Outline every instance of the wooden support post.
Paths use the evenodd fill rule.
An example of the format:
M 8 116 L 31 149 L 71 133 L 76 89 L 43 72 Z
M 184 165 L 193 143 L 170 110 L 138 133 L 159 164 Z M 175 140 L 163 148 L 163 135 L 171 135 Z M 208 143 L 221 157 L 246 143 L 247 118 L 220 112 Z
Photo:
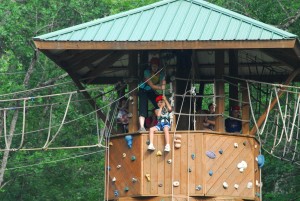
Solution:
M 238 51 L 236 50 L 229 50 L 229 75 L 234 77 L 238 77 Z M 233 83 L 229 85 L 229 108 L 230 108 L 235 105 L 239 105 L 238 98 L 239 100 L 238 85 L 238 81 L 235 79 L 234 79 L 230 82 Z M 232 100 L 235 99 L 237 100 Z
M 189 79 L 191 67 L 192 67 L 192 51 L 187 50 L 183 50 L 185 51 L 178 52 L 177 56 L 178 66 L 176 72 L 176 76 L 181 78 L 188 79 Z M 184 99 L 181 97 L 177 97 L 176 100 L 176 112 L 180 112 L 180 108 L 182 113 L 189 113 L 190 111 L 190 97 L 185 97 Z M 189 81 L 185 80 L 176 80 L 176 94 L 185 94 L 186 90 L 190 90 L 191 89 L 191 85 Z M 186 130 L 191 126 L 188 124 L 190 116 L 182 115 L 181 114 L 179 121 L 178 120 L 177 130 Z
M 129 122 L 128 129 L 129 132 L 134 132 L 138 130 L 138 125 L 137 127 L 138 121 L 138 103 L 137 90 L 134 90 L 130 95 L 132 98 L 133 99 L 129 101 L 129 107 L 128 109 L 129 113 L 132 113 L 132 117 Z M 138 68 L 138 56 L 137 52 L 134 51 L 129 53 L 129 61 L 128 65 L 129 71 L 129 75 L 134 76 L 131 78 L 133 78 L 131 83 L 129 83 L 129 91 L 133 91 L 132 90 L 137 88 L 138 86 L 137 80 Z
M 284 84 L 285 85 L 289 85 L 296 76 L 300 73 L 300 69 L 297 69 L 293 71 L 288 78 Z M 266 110 L 260 117 L 257 121 L 257 124 L 258 128 L 261 126 L 265 119 L 267 114 L 267 110 L 269 109 L 266 109 Z M 271 103 L 270 105 L 270 109 L 271 111 L 277 102 L 277 100 L 278 99 L 274 98 Z M 257 130 L 255 125 L 250 132 L 251 135 L 255 135 L 255 134 Z M 283 95 L 283 91 L 285 88 L 286 87 L 282 87 L 282 88 L 278 94 L 278 97 L 281 97 Z
M 241 90 L 240 90 L 242 94 L 242 103 L 243 101 L 242 108 L 242 121 L 243 119 L 242 126 L 242 133 L 245 134 L 249 134 L 249 121 L 247 122 L 244 120 L 250 120 L 250 113 L 249 98 L 247 89 L 246 82 L 242 82 L 241 85 Z
M 108 121 L 106 121 L 106 117 L 99 108 L 96 102 L 86 90 L 86 89 L 81 83 L 77 75 L 71 71 L 67 71 L 70 76 L 80 91 L 81 89 L 84 96 L 88 101 L 92 107 L 92 108 L 96 110 L 97 112 L 98 117 L 104 122 L 106 122 L 106 125 L 108 129 L 110 126 L 110 122 Z M 111 130 L 112 133 L 116 133 L 116 130 L 114 129 Z
M 220 80 L 223 78 L 225 65 L 224 64 L 224 50 L 216 50 L 215 53 L 215 75 L 216 79 L 215 86 L 215 95 L 217 96 L 216 101 L 216 114 L 223 114 L 224 112 L 225 105 L 224 96 L 224 81 Z M 225 132 L 224 119 L 222 116 L 217 116 L 216 119 L 216 131 L 223 132 Z

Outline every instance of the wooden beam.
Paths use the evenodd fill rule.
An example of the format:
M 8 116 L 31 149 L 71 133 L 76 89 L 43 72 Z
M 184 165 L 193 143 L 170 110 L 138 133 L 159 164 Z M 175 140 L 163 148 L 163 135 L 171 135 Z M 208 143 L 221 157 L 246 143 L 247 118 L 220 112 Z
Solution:
M 243 100 L 242 107 L 242 120 L 244 120 L 242 123 L 242 134 L 249 134 L 250 129 L 249 124 L 250 126 L 250 122 L 244 121 L 246 120 L 250 120 L 250 109 L 249 98 L 247 88 L 246 82 L 241 82 L 241 90 L 240 90 L 242 94 L 242 102 Z
M 76 71 L 81 69 L 82 68 L 86 66 L 89 66 L 94 62 L 106 56 L 112 52 L 108 51 L 95 51 L 93 52 L 89 52 L 89 55 L 83 58 L 79 57 L 78 61 L 69 60 L 68 62 L 71 63 L 72 61 L 72 66 L 70 66 L 70 68 L 72 71 Z
M 293 49 L 287 49 L 289 50 L 283 49 L 266 49 L 261 51 L 263 51 L 263 52 L 277 60 L 284 64 L 285 64 L 292 67 L 294 69 L 298 67 L 299 66 L 300 58 L 297 58 Z
M 132 132 L 136 132 L 138 129 L 138 103 L 137 90 L 135 90 L 133 89 L 137 89 L 138 86 L 137 79 L 132 79 L 134 80 L 130 83 L 129 84 L 129 91 L 130 91 L 134 90 L 130 95 L 133 99 L 132 100 L 129 104 L 129 112 L 132 113 L 132 117 L 129 122 L 128 129 L 130 133 Z M 128 62 L 129 74 L 134 77 L 132 78 L 137 78 L 138 68 L 138 56 L 137 52 L 131 52 L 129 55 L 129 64 Z
M 238 51 L 236 50 L 230 50 L 228 51 L 229 57 L 229 75 L 233 77 L 238 77 L 239 73 L 238 72 Z M 230 82 L 233 83 L 229 85 L 229 106 L 231 109 L 231 106 L 235 105 L 239 105 L 239 102 L 237 101 L 239 98 L 238 87 L 238 83 L 237 79 L 234 79 Z M 237 99 L 236 100 L 232 100 L 235 99 Z
M 224 50 L 216 50 L 215 53 L 215 65 L 216 63 L 215 70 L 216 85 L 215 88 L 215 95 L 219 97 L 216 98 L 216 114 L 223 114 L 225 110 L 224 89 L 224 81 L 222 81 L 225 69 L 224 66 L 225 55 L 224 54 Z M 224 119 L 222 116 L 217 116 L 216 119 L 216 123 L 215 128 L 216 126 L 216 131 L 223 132 L 225 132 Z
M 290 74 L 290 75 L 283 85 L 289 85 L 300 72 L 300 68 L 297 69 Z M 261 126 L 265 119 L 267 114 L 267 110 L 269 109 L 266 109 L 266 110 L 260 117 L 257 121 L 257 124 L 258 128 Z M 271 111 L 277 102 L 277 98 L 274 98 L 271 103 L 270 105 L 270 109 Z M 280 91 L 279 90 L 278 94 L 279 99 L 283 94 L 285 87 L 282 87 Z M 251 135 L 254 135 L 256 132 L 257 130 L 255 125 L 250 132 Z
M 83 90 L 82 93 L 88 101 L 92 107 L 93 109 L 97 110 L 97 114 L 100 119 L 105 123 L 106 122 L 106 125 L 108 129 L 110 126 L 110 122 L 108 121 L 106 121 L 106 116 L 103 114 L 92 97 L 90 95 L 85 89 L 85 88 L 78 79 L 76 75 L 71 72 L 68 72 L 68 73 L 78 88 L 79 90 Z M 117 133 L 116 132 L 113 128 L 112 131 L 113 133 Z
M 284 40 L 275 40 L 243 41 L 192 41 L 145 41 L 115 42 L 111 42 L 89 41 L 91 42 L 83 41 L 44 41 L 36 40 L 34 41 L 35 45 L 38 49 L 66 49 L 89 50 L 144 50 L 148 50 L 187 49 L 225 49 L 246 49 L 269 48 L 289 48 L 293 49 L 295 45 L 296 39 Z
M 124 55 L 124 52 L 122 51 L 114 51 L 110 56 L 106 57 L 103 61 L 98 64 L 98 67 L 97 67 L 86 75 L 85 77 L 91 77 L 91 78 L 88 82 L 88 83 L 93 81 L 96 77 L 113 65 L 116 61 L 117 60 Z

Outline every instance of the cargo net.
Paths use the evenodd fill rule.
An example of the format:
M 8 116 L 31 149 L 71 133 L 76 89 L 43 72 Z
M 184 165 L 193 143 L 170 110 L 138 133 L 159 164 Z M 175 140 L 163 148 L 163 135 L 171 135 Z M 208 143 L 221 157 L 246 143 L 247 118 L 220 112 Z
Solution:
M 299 95 L 300 88 L 297 86 L 289 86 L 277 84 L 271 84 L 251 81 L 247 81 L 247 87 L 251 112 L 250 123 L 251 129 L 252 127 L 251 133 L 256 135 L 261 143 L 262 149 L 274 156 L 282 160 L 289 161 L 300 166 L 300 149 L 298 144 L 299 142 L 300 108 L 299 104 L 300 100 L 300 93 Z

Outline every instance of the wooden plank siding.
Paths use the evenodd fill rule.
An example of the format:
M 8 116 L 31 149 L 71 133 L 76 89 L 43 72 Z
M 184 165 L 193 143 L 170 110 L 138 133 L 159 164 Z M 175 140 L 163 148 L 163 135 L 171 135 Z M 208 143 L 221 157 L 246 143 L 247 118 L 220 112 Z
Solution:
M 117 135 L 112 137 L 113 146 L 110 146 L 109 165 L 110 167 L 108 187 L 110 200 L 117 199 L 113 192 L 117 189 L 119 193 L 118 200 L 171 200 L 172 197 L 178 200 L 186 200 L 189 196 L 191 200 L 220 200 L 225 199 L 229 201 L 236 200 L 257 200 L 261 199 L 257 195 L 260 191 L 256 181 L 260 181 L 259 177 L 260 171 L 255 160 L 259 150 L 259 144 L 253 136 L 240 134 L 227 134 L 204 131 L 179 131 L 175 133 L 181 135 L 181 148 L 177 149 L 171 146 L 172 148 L 171 152 L 164 152 L 165 140 L 163 132 L 157 132 L 154 137 L 154 145 L 157 149 L 151 152 L 147 150 L 148 133 L 144 132 L 139 134 L 132 133 L 133 139 L 133 148 L 128 148 L 123 135 Z M 237 168 L 237 164 L 243 161 L 247 162 L 247 168 L 242 172 Z M 214 159 L 208 157 L 206 151 L 212 151 L 216 156 Z M 170 131 L 170 139 L 172 143 L 174 132 Z M 247 188 L 248 181 L 253 184 L 253 188 Z M 228 183 L 228 188 L 223 188 L 223 181 Z M 178 187 L 173 186 L 174 181 L 180 182 Z M 133 177 L 139 180 L 135 183 L 131 182 Z M 136 160 L 132 162 L 131 157 L 136 155 Z M 150 174 L 150 181 L 147 180 L 146 174 Z M 111 182 L 113 177 L 116 177 L 117 182 Z M 163 154 L 160 156 L 156 155 L 159 150 Z M 168 159 L 172 159 L 172 164 L 168 163 Z M 124 191 L 125 187 L 129 188 L 128 192 Z M 233 187 L 236 184 L 240 186 L 237 188 Z M 123 167 L 117 169 L 118 164 Z M 126 158 L 123 157 L 123 153 L 126 153 Z M 211 170 L 213 175 L 208 175 Z M 202 189 L 196 189 L 200 185 Z M 237 143 L 238 147 L 233 146 Z

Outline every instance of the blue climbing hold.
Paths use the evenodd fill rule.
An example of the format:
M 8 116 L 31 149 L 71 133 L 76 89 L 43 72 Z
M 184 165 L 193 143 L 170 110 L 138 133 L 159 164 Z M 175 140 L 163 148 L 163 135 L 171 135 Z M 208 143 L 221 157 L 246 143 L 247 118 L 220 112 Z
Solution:
M 117 196 L 118 198 L 119 194 L 118 190 L 114 190 L 114 194 L 116 198 Z
M 196 159 L 195 158 L 195 154 L 193 152 L 191 155 L 192 160 Z
M 264 156 L 262 155 L 258 155 L 257 160 L 258 158 L 257 164 L 258 162 L 258 167 L 261 168 L 263 167 L 265 160 Z
M 216 158 L 216 156 L 214 152 L 210 151 L 206 151 L 206 155 L 210 158 L 212 159 Z
M 213 171 L 211 169 L 209 172 L 210 177 L 211 176 L 213 175 Z
M 136 157 L 135 156 L 131 156 L 131 161 L 135 161 L 136 159 Z
M 132 135 L 127 135 L 126 134 L 125 139 L 129 148 L 133 148 L 132 147 L 133 138 Z
M 109 167 L 108 165 L 107 170 L 110 171 L 111 169 L 110 165 Z
M 223 150 L 221 148 L 219 151 L 220 154 L 223 154 Z

